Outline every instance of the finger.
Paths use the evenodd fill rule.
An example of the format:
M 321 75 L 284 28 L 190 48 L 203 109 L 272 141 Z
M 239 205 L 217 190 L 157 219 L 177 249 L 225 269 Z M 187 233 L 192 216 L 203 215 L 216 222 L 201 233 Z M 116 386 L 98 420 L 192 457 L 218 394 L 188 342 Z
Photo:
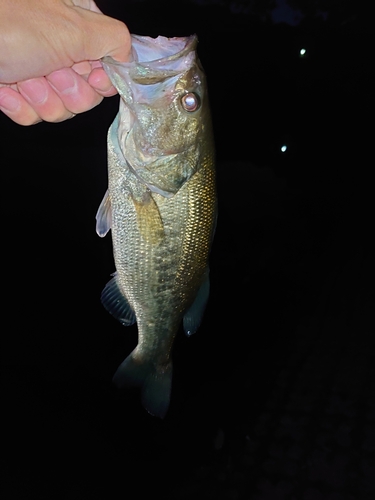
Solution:
M 42 120 L 50 122 L 59 122 L 70 118 L 74 112 L 68 109 L 49 83 L 44 77 L 40 77 L 20 82 L 17 85 L 19 92 L 29 105 L 33 108 L 36 113 Z
M 117 94 L 117 91 L 111 82 L 104 70 L 100 61 L 83 61 L 73 65 L 72 69 L 88 82 L 90 86 L 94 88 L 96 92 L 97 92 L 104 97 L 109 97 Z
M 8 87 L 2 87 L 0 90 L 0 107 L 1 111 L 17 124 L 26 126 L 35 124 L 41 121 L 41 119 L 36 112 L 19 93 L 15 90 Z
M 46 80 L 51 86 L 67 110 L 75 114 L 81 113 L 93 108 L 102 101 L 103 97 L 97 93 L 86 80 L 70 68 L 64 68 L 64 69 L 53 72 L 45 78 Z
M 88 61 L 81 61 L 83 62 L 76 63 L 71 66 L 72 69 L 86 80 L 92 69 L 92 63 Z
M 117 94 L 117 91 L 113 85 L 102 67 L 98 68 L 94 68 L 90 74 L 87 81 L 98 93 L 104 97 L 109 97 Z

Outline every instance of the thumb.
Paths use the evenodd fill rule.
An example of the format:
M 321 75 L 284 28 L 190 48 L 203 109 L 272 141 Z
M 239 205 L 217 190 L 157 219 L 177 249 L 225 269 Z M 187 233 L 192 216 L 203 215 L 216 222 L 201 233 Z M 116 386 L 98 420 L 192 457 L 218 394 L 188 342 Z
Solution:
M 75 7 L 81 19 L 80 29 L 83 35 L 82 38 L 81 54 L 77 55 L 77 62 L 84 60 L 98 60 L 105 56 L 110 56 L 117 61 L 121 62 L 125 62 L 130 59 L 131 49 L 131 37 L 128 28 L 122 21 L 105 15 L 99 12 L 85 9 L 80 7 Z

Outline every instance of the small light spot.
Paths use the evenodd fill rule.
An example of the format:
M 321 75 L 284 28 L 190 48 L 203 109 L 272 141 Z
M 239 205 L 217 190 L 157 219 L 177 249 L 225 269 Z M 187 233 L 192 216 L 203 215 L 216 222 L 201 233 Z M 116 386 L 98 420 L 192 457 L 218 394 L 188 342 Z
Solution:
M 299 52 L 300 56 L 303 57 L 306 55 L 306 50 L 305 48 L 301 48 Z
M 287 145 L 283 144 L 285 145 L 282 145 L 280 149 L 282 153 L 285 153 L 287 150 Z

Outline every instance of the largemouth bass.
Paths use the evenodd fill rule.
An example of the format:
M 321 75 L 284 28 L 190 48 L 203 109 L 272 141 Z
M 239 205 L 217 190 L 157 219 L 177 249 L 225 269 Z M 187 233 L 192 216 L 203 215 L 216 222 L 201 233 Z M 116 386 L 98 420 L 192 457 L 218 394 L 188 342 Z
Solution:
M 133 385 L 142 387 L 142 404 L 150 414 L 163 418 L 166 414 L 170 401 L 172 370 L 171 352 L 174 340 L 182 322 L 185 333 L 191 336 L 199 327 L 209 295 L 209 254 L 215 228 L 216 212 L 216 200 L 213 134 L 205 76 L 196 52 L 197 36 L 168 38 L 161 36 L 154 38 L 132 35 L 133 60 L 128 63 L 117 63 L 110 58 L 103 58 L 103 67 L 121 96 L 119 111 L 108 132 L 108 189 L 97 213 L 97 232 L 102 238 L 111 229 L 116 272 L 104 289 L 101 298 L 106 309 L 124 325 L 138 324 L 138 345 L 117 369 L 112 381 L 119 387 Z

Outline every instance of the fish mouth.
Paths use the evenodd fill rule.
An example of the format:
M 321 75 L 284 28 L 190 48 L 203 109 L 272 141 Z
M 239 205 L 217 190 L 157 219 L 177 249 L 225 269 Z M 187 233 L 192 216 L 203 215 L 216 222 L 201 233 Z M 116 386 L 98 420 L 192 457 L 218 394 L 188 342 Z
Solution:
M 189 69 L 195 61 L 196 57 L 195 51 L 198 41 L 197 35 L 195 34 L 185 37 L 177 37 L 169 38 L 162 36 L 155 38 L 137 35 L 132 35 L 132 60 L 128 62 L 123 63 L 116 61 L 111 56 L 106 56 L 101 59 L 102 64 L 112 83 L 120 94 L 124 99 L 129 98 L 129 93 L 124 90 L 124 81 L 129 86 L 133 83 L 144 85 L 149 85 L 159 83 L 183 73 Z
M 171 38 L 160 36 L 154 38 L 137 35 L 132 35 L 132 42 L 133 54 L 134 59 L 141 63 L 153 64 L 151 65 L 162 63 L 166 60 L 171 62 L 182 57 L 187 53 L 195 50 L 197 43 L 197 37 L 195 34 L 187 37 L 171 37 Z M 134 52 L 136 56 L 134 57 Z
M 150 83 L 160 82 L 187 70 L 191 65 L 192 59 L 195 55 L 195 51 L 198 41 L 197 35 L 195 34 L 185 37 L 175 37 L 169 38 L 162 36 L 155 38 L 137 35 L 131 35 L 132 39 L 132 60 L 128 62 L 124 63 L 116 61 L 110 56 L 106 56 L 101 59 L 104 69 L 112 67 L 123 68 L 127 70 L 133 80 L 145 84 L 147 80 Z

